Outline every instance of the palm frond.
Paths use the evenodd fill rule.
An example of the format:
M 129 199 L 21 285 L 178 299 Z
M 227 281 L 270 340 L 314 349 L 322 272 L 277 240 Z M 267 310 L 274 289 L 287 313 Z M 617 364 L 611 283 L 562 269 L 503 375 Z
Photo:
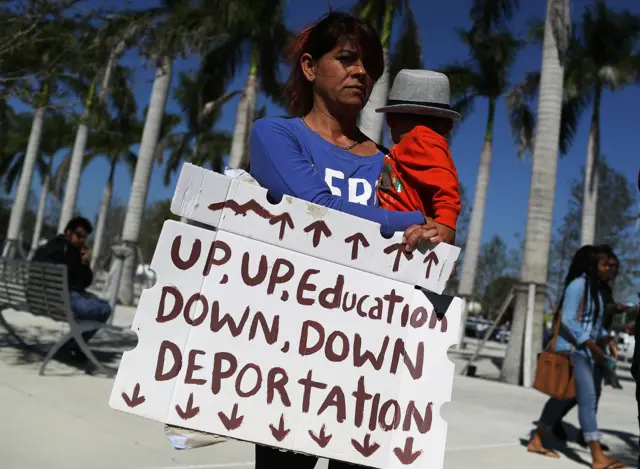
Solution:
M 480 80 L 474 70 L 467 64 L 452 64 L 438 70 L 449 78 L 450 86 L 450 93 L 453 100 L 459 99 L 473 93 L 477 92 L 477 84 Z
M 403 28 L 397 41 L 390 57 L 390 76 L 394 78 L 401 69 L 424 69 L 422 53 L 422 47 L 417 24 L 414 14 L 410 8 L 406 8 L 403 24 Z
M 167 137 L 163 143 L 166 149 L 170 150 L 170 154 L 165 165 L 164 180 L 165 187 L 170 184 L 171 177 L 177 170 L 184 157 L 189 141 L 193 138 L 193 134 L 186 132 L 181 134 L 174 134 Z
M 474 0 L 470 12 L 470 17 L 473 23 L 473 30 L 479 30 L 485 34 L 491 32 L 493 28 L 504 26 L 511 20 L 519 8 L 519 0 Z
M 562 108 L 561 116 L 559 150 L 562 155 L 567 155 L 572 145 L 579 123 L 581 116 L 588 107 L 591 100 L 590 95 L 580 94 L 567 95 L 565 92 L 565 97 Z
M 18 181 L 21 175 L 25 157 L 24 153 L 14 155 L 14 158 L 11 165 L 9 166 L 4 174 L 5 185 L 5 189 L 6 193 L 11 193 Z
M 207 121 L 207 127 L 209 127 L 218 119 L 212 119 L 212 116 L 219 115 L 220 109 L 229 101 L 239 94 L 243 92 L 242 90 L 233 90 L 235 91 L 229 92 L 218 98 L 213 101 L 205 102 L 198 117 L 202 121 Z
M 51 189 L 53 193 L 58 194 L 62 194 L 68 175 L 71 157 L 71 154 L 67 154 L 61 163 L 56 169 L 52 177 L 51 184 Z
M 283 85 L 279 78 L 279 66 L 282 55 L 282 51 L 285 50 L 293 35 L 284 24 L 283 18 L 275 18 L 276 22 L 268 31 L 259 47 L 258 70 L 261 88 L 265 94 L 271 98 L 277 104 L 284 105 Z
M 525 79 L 519 84 L 514 87 L 506 96 L 506 102 L 509 113 L 511 131 L 515 142 L 518 146 L 518 155 L 521 159 L 525 154 L 533 152 L 534 135 L 536 124 L 535 114 L 531 107 L 531 103 L 535 98 L 538 92 L 540 84 L 540 72 L 530 72 L 525 75 Z

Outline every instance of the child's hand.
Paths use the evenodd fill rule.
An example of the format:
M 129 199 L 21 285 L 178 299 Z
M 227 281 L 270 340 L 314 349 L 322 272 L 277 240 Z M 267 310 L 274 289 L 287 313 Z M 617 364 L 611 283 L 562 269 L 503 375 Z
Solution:
M 455 236 L 456 232 L 449 227 L 436 222 L 431 219 L 427 219 L 426 228 L 432 228 L 436 230 L 437 234 L 430 241 L 434 243 L 442 242 L 453 245 L 455 242 Z

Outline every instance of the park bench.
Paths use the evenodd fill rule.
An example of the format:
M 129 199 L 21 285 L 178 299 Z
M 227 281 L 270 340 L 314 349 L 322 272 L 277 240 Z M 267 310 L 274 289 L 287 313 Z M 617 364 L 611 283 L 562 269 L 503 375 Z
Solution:
M 61 336 L 46 353 L 39 370 L 39 375 L 43 375 L 46 365 L 65 344 L 71 340 L 75 340 L 80 350 L 97 368 L 102 373 L 111 376 L 113 372 L 108 371 L 98 360 L 92 352 L 83 337 L 82 333 L 110 327 L 100 322 L 92 321 L 77 320 L 72 311 L 70 304 L 66 265 L 60 265 L 4 258 L 0 258 L 0 322 L 6 329 L 22 346 L 28 349 L 34 348 L 22 340 L 16 331 L 6 320 L 4 316 L 4 311 L 11 308 L 17 311 L 29 313 L 33 315 L 46 317 L 59 322 L 66 323 L 69 327 L 69 332 Z

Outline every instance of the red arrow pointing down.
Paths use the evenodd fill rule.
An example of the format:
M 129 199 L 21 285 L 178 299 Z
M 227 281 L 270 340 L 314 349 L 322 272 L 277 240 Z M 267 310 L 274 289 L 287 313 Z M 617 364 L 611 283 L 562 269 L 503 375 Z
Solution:
M 130 397 L 124 392 L 120 394 L 128 407 L 133 408 L 141 404 L 146 400 L 145 396 L 140 395 L 140 385 L 141 384 L 137 383 L 134 388 L 132 396 Z
M 228 431 L 234 430 L 240 427 L 243 421 L 244 416 L 238 416 L 238 404 L 234 404 L 232 411 L 231 417 L 227 417 L 223 412 L 218 412 L 218 416 L 222 423 Z
M 290 430 L 285 428 L 284 415 L 283 417 L 283 413 L 280 418 L 278 428 L 274 427 L 274 425 L 270 424 L 269 427 L 273 436 L 278 442 L 282 442 L 286 437 L 289 434 Z
M 176 411 L 180 417 L 184 420 L 188 420 L 194 417 L 199 413 L 200 409 L 199 407 L 193 405 L 193 393 L 190 393 L 187 403 L 186 409 L 184 410 L 178 405 L 175 406 Z
M 394 452 L 399 461 L 404 465 L 410 465 L 414 463 L 422 453 L 422 449 L 413 453 L 413 448 L 414 438 L 410 437 L 406 439 L 404 448 L 403 449 L 396 447 L 394 450 Z
M 310 429 L 308 432 L 310 436 L 321 448 L 325 448 L 331 440 L 332 439 L 332 435 L 326 435 L 325 431 L 326 427 L 327 426 L 323 425 L 320 432 L 319 436 L 316 436 Z
M 362 455 L 367 458 L 374 454 L 380 447 L 380 445 L 376 443 L 371 444 L 371 434 L 366 434 L 363 444 L 354 439 L 351 440 L 352 446 Z

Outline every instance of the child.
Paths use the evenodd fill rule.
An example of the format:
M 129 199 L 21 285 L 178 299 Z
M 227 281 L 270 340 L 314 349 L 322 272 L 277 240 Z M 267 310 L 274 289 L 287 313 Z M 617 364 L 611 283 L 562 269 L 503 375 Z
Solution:
M 451 244 L 455 242 L 456 221 L 461 208 L 459 183 L 455 166 L 451 157 L 446 136 L 452 130 L 453 122 L 461 117 L 449 107 L 449 82 L 446 75 L 428 70 L 401 70 L 396 77 L 389 96 L 388 105 L 375 111 L 387 113 L 387 121 L 395 145 L 386 157 L 378 188 L 379 205 L 383 208 L 399 211 L 421 211 L 425 216 L 428 225 L 433 228 L 433 242 L 441 241 Z

